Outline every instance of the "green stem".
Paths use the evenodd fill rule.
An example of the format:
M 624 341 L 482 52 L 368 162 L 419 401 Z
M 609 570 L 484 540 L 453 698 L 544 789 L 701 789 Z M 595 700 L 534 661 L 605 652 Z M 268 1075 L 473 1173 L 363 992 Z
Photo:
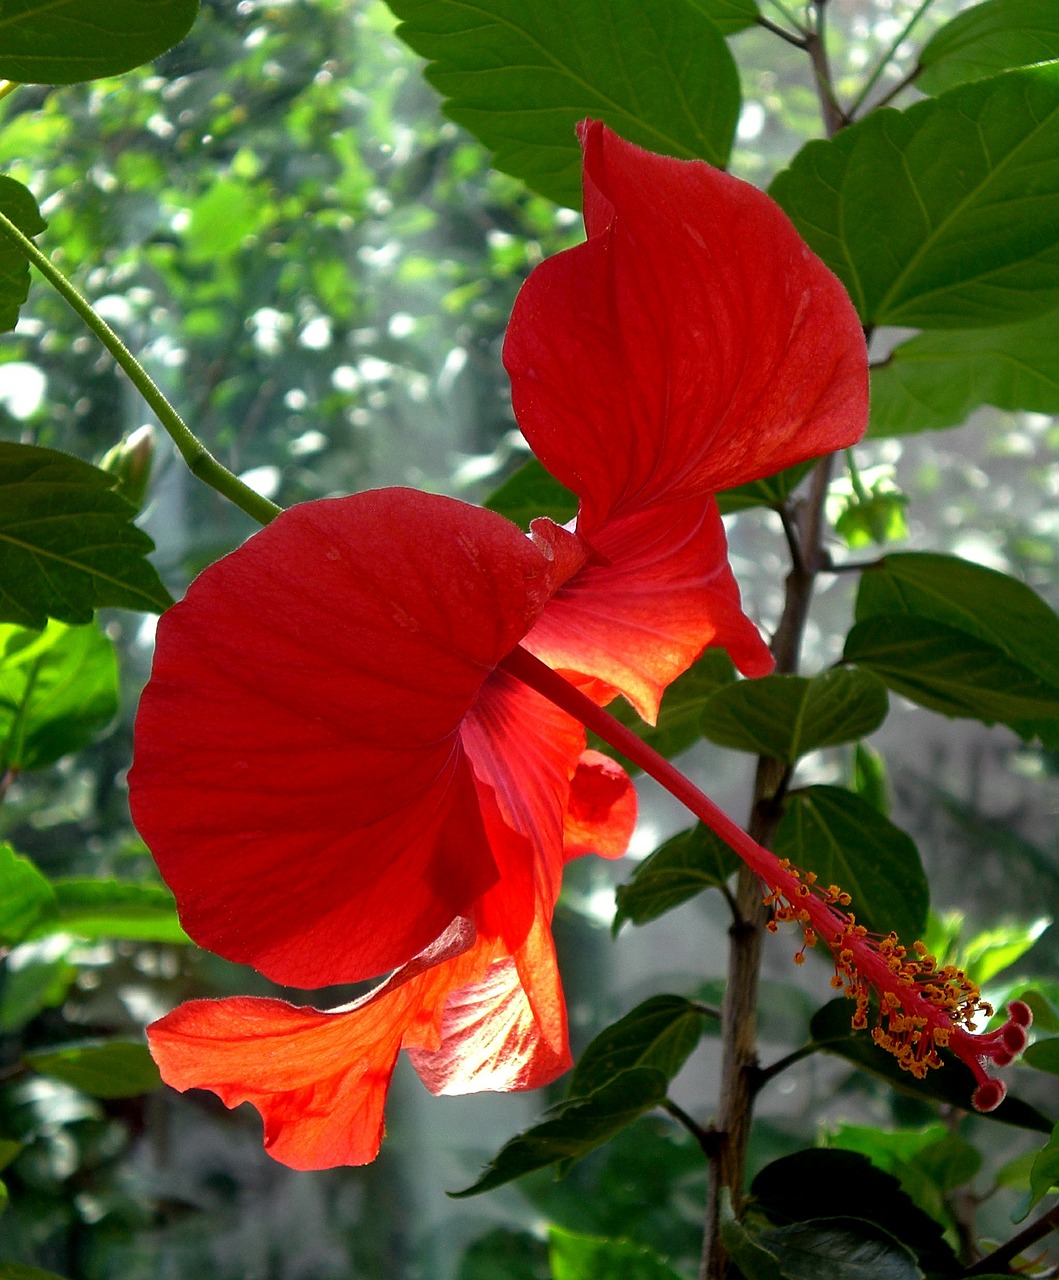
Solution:
M 847 112 L 847 116 L 852 119 L 863 104 L 896 54 L 901 45 L 909 36 L 934 0 L 922 0 L 919 5 L 878 63 Z M 911 81 L 907 77 L 902 83 L 902 88 Z
M 763 15 L 759 15 L 756 20 L 757 24 L 764 29 L 776 35 L 788 43 L 802 49 L 806 48 L 806 39 L 804 35 L 797 35 L 789 32 Z
M 857 499 L 862 503 L 870 501 L 871 496 L 865 487 L 856 462 L 853 448 L 846 448 L 845 455 L 852 489 Z
M 0 212 L 0 230 L 44 277 L 93 332 L 132 382 L 171 438 L 193 474 L 261 524 L 268 524 L 283 509 L 253 490 L 220 463 L 193 433 L 129 349 L 72 283 L 50 260 L 7 216 Z

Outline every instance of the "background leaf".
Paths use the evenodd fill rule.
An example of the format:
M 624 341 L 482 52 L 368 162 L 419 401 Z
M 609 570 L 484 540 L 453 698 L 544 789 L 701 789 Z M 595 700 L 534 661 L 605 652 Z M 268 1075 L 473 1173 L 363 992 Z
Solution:
M 487 498 L 484 505 L 528 531 L 532 519 L 545 515 L 559 524 L 565 524 L 577 514 L 578 498 L 550 474 L 535 457 L 523 464 Z
M 60 931 L 88 940 L 106 939 L 183 944 L 191 942 L 180 925 L 172 892 L 164 885 L 104 879 L 57 879 L 51 883 L 55 904 L 54 914 L 36 927 L 35 934 L 42 934 Z
M 1053 1189 L 1059 1189 L 1059 1124 L 1053 1130 L 1050 1140 L 1036 1156 L 1030 1170 L 1030 1188 L 1031 1194 L 1030 1207 L 1036 1204 Z
M 720 492 L 717 496 L 718 506 L 722 516 L 759 507 L 780 509 L 816 463 L 813 459 L 764 478 Z
M 495 151 L 495 165 L 562 205 L 581 206 L 580 152 L 574 132 L 575 123 L 587 117 L 600 118 L 627 140 L 668 155 L 726 164 L 740 107 L 738 72 L 718 27 L 706 17 L 702 0 L 569 0 L 557 7 L 552 0 L 483 0 L 473 10 L 456 0 L 387 0 L 401 22 L 396 33 L 430 63 L 425 75 L 446 99 L 445 112 Z
M 549 1231 L 550 1257 L 553 1280 L 635 1280 L 681 1280 L 678 1274 L 654 1251 L 628 1241 L 603 1239 L 573 1233 L 553 1226 Z
M 70 84 L 122 73 L 158 57 L 184 37 L 191 28 L 199 8 L 196 0 L 95 0 L 6 0 L 0 11 L 0 77 L 21 83 Z
M 0 944 L 11 946 L 22 940 L 36 921 L 54 907 L 54 896 L 50 883 L 29 859 L 19 856 L 9 844 L 0 842 Z
M 792 764 L 809 751 L 858 739 L 875 730 L 885 718 L 889 703 L 882 681 L 847 669 L 836 669 L 811 678 L 776 674 L 755 680 L 735 682 L 717 691 L 707 702 L 701 721 L 704 735 L 718 744 L 743 751 L 776 757 Z
M 118 671 L 113 645 L 96 626 L 70 627 L 52 620 L 42 633 L 0 624 L 0 767 L 24 771 L 43 767 L 88 744 L 115 715 L 118 707 Z
M 814 786 L 791 793 L 775 837 L 774 850 L 802 869 L 816 872 L 821 884 L 838 884 L 853 897 L 852 909 L 860 923 L 881 934 L 895 930 L 907 946 L 917 939 L 925 928 L 929 903 L 929 890 L 917 848 L 911 838 L 866 801 L 849 791 L 834 786 Z
M 828 140 L 809 142 L 770 188 L 810 245 L 843 280 L 864 323 L 950 329 L 1015 323 L 1052 309 L 1059 303 L 1059 246 L 1054 235 L 1059 208 L 1059 65 L 1048 64 L 965 85 L 903 111 L 880 110 Z
M 31 278 L 29 263 L 21 251 L 0 232 L 0 332 L 12 331 L 18 320 L 20 307 L 27 299 Z M 41 216 L 35 198 L 27 188 L 10 177 L 0 175 L 0 209 L 26 236 L 33 237 L 46 229 L 46 223 Z
M 831 1280 L 922 1280 L 924 1274 L 915 1263 L 913 1255 L 889 1233 L 869 1222 L 850 1218 L 829 1217 L 751 1233 L 743 1229 L 739 1232 L 725 1231 L 725 1240 L 734 1243 L 733 1256 L 751 1280 L 772 1280 L 767 1263 L 755 1263 L 752 1252 L 765 1253 L 772 1261 L 775 1275 L 785 1280 L 819 1280 L 822 1275 Z M 763 1267 L 760 1272 L 754 1269 L 757 1264 Z
M 672 837 L 635 867 L 631 882 L 616 888 L 617 908 L 614 923 L 615 931 L 627 920 L 640 926 L 710 888 L 720 888 L 739 867 L 739 859 L 731 849 L 703 824 L 699 824 Z
M 1025 1050 L 1021 1060 L 1035 1069 L 1059 1076 L 1059 1036 L 1043 1040 L 1038 1040 Z
M 154 547 L 150 538 L 133 524 L 134 508 L 111 490 L 115 477 L 68 455 L 38 447 L 0 442 L 0 620 L 40 629 L 49 617 L 73 624 L 90 622 L 95 607 L 116 606 L 158 613 L 173 600 L 145 556 Z
M 961 83 L 994 75 L 1006 69 L 1059 58 L 1059 13 L 1053 0 L 987 0 L 959 14 L 937 31 L 921 51 L 916 87 L 925 93 L 936 94 Z
M 606 1141 L 665 1097 L 667 1081 L 664 1073 L 654 1068 L 638 1067 L 626 1071 L 588 1097 L 573 1099 L 561 1105 L 554 1117 L 521 1133 L 505 1145 L 473 1185 L 452 1194 L 458 1198 L 482 1193 L 513 1180 L 528 1172 L 556 1163 L 577 1160 Z
M 23 1061 L 38 1073 L 60 1080 L 94 1098 L 121 1098 L 139 1096 L 160 1086 L 161 1078 L 145 1044 L 119 1041 L 74 1043 L 55 1050 L 35 1050 L 24 1055 Z
M 948 428 L 963 423 L 972 411 L 983 404 L 1010 411 L 1059 412 L 1059 346 L 1056 341 L 1059 317 L 1054 311 L 1029 321 L 997 328 L 927 332 L 897 346 L 886 361 L 871 370 L 871 409 L 868 436 L 877 437 Z
M 674 995 L 658 995 L 645 1001 L 596 1036 L 582 1052 L 568 1086 L 568 1098 L 585 1097 L 612 1081 L 620 1072 L 636 1067 L 651 1067 L 661 1071 L 668 1080 L 677 1074 L 702 1037 L 705 1015 L 690 1000 Z

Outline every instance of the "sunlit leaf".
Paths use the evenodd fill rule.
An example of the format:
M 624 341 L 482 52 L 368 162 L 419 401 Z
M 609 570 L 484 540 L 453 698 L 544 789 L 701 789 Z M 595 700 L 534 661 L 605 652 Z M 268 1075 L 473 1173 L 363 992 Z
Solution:
M 1015 323 L 1053 309 L 1059 301 L 1059 245 L 1054 234 L 1059 207 L 1059 64 L 1047 64 L 962 86 L 903 111 L 879 110 L 829 140 L 809 142 L 770 188 L 812 247 L 843 280 L 864 323 L 950 329 Z
M 936 94 L 961 83 L 994 75 L 1006 69 L 1059 58 L 1059 13 L 1053 0 L 987 0 L 961 13 L 938 30 L 921 51 L 916 85 L 923 93 Z
M 552 1226 L 549 1231 L 549 1253 L 553 1280 L 629 1280 L 681 1280 L 680 1276 L 654 1251 L 626 1240 L 610 1240 L 577 1234 Z
M 5 332 L 14 328 L 18 320 L 20 307 L 27 299 L 31 279 L 29 263 L 21 251 L 0 232 L 0 331 Z M 42 218 L 32 193 L 20 183 L 6 176 L 0 176 L 0 210 L 27 236 L 32 237 L 45 230 L 47 224 Z
M 1036 1204 L 1046 1195 L 1053 1190 L 1059 1190 L 1059 1125 L 1056 1125 L 1049 1141 L 1037 1155 L 1030 1170 L 1031 1207 Z
M 36 926 L 34 933 L 66 932 L 87 940 L 108 939 L 186 944 L 191 941 L 180 925 L 172 892 L 165 885 L 105 879 L 69 879 L 53 880 L 54 911 Z
M 621 1072 L 636 1067 L 655 1067 L 669 1080 L 677 1073 L 701 1039 L 705 1018 L 701 1010 L 688 1000 L 674 995 L 659 995 L 648 999 L 596 1036 L 582 1052 L 568 1086 L 568 1098 L 586 1097 L 607 1084 Z
M 588 1097 L 569 1100 L 561 1105 L 554 1117 L 521 1133 L 505 1145 L 474 1184 L 452 1195 L 460 1197 L 478 1194 L 504 1184 L 529 1172 L 552 1164 L 580 1159 L 665 1098 L 667 1081 L 664 1073 L 654 1068 L 637 1067 L 626 1071 Z
M 627 920 L 639 926 L 654 919 L 707 889 L 723 886 L 741 864 L 732 850 L 702 823 L 672 837 L 636 866 L 630 883 L 619 886 L 616 891 L 617 908 L 614 923 L 615 931 Z
M 879 437 L 942 429 L 962 424 L 974 409 L 984 404 L 1008 411 L 1059 412 L 1059 316 L 1053 311 L 1025 323 L 993 328 L 923 333 L 897 346 L 886 361 L 871 370 L 871 412 L 868 436 Z
M 791 793 L 773 843 L 776 852 L 805 870 L 815 872 L 821 884 L 837 884 L 851 895 L 857 920 L 883 935 L 893 929 L 908 946 L 920 936 L 928 918 L 929 890 L 916 845 L 909 836 L 860 797 L 845 789 L 831 786 L 813 786 Z
M 61 0 L 7 0 L 0 9 L 0 77 L 21 83 L 70 84 L 122 73 L 158 57 L 184 37 L 191 28 L 198 10 L 198 0 Z
M 111 490 L 116 477 L 67 455 L 33 446 L 0 442 L 0 620 L 39 629 L 49 617 L 72 624 L 89 623 L 95 608 L 110 605 L 159 613 L 173 601 L 145 556 L 154 547 L 149 537 L 133 524 L 134 508 Z
M 787 675 L 774 675 L 755 680 L 735 682 L 717 691 L 706 704 L 702 719 L 703 732 L 710 740 L 734 749 L 771 756 L 793 763 L 809 751 L 858 739 L 875 730 L 885 718 L 889 704 L 883 683 L 860 672 L 838 669 L 810 678 Z
M 0 624 L 0 769 L 30 770 L 43 767 L 88 744 L 115 715 L 118 704 L 118 672 L 113 646 L 96 626 L 70 627 L 52 620 L 41 633 Z
M 36 1072 L 64 1082 L 94 1098 L 117 1098 L 137 1096 L 151 1091 L 161 1085 L 161 1078 L 145 1044 L 114 1040 L 85 1042 L 63 1046 L 54 1050 L 35 1050 L 24 1055 L 23 1061 Z
M 573 126 L 586 117 L 601 119 L 625 139 L 664 154 L 725 165 L 740 109 L 739 75 L 719 28 L 705 16 L 703 0 L 569 0 L 557 7 L 552 0 L 483 0 L 472 10 L 458 0 L 388 0 L 400 23 L 396 33 L 429 62 L 426 77 L 445 96 L 445 111 L 495 152 L 495 164 L 559 203 L 578 208 L 581 199 L 580 154 Z
M 0 843 L 0 944 L 11 946 L 22 940 L 39 918 L 54 907 L 54 895 L 50 884 L 29 859 L 19 856 L 9 844 Z

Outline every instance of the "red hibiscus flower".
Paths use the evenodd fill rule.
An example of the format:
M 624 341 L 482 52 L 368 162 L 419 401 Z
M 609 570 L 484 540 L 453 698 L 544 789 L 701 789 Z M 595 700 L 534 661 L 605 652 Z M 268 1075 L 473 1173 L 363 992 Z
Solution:
M 160 623 L 154 671 L 140 706 L 131 789 L 134 817 L 176 896 L 185 928 L 199 944 L 303 989 L 393 974 L 360 1002 L 326 1013 L 266 1000 L 197 1001 L 181 1007 L 150 1029 L 152 1051 L 171 1085 L 213 1089 L 231 1106 L 248 1099 L 261 1111 L 271 1154 L 302 1169 L 371 1160 L 379 1147 L 386 1086 L 401 1047 L 434 1093 L 538 1086 L 569 1066 L 565 1015 L 550 930 L 564 859 L 584 851 L 620 856 L 634 825 L 635 797 L 621 769 L 584 748 L 584 726 L 503 666 L 519 645 L 601 705 L 621 692 L 650 720 L 665 687 L 709 645 L 724 646 L 747 676 L 770 670 L 769 651 L 740 607 L 713 492 L 853 443 L 866 423 L 866 358 L 858 321 L 842 289 L 763 193 L 705 165 L 653 157 L 594 124 L 584 125 L 586 243 L 542 264 L 517 299 L 504 350 L 519 424 L 543 463 L 581 499 L 573 531 L 539 519 L 529 537 L 496 515 L 455 501 L 396 488 L 297 506 L 204 573 Z

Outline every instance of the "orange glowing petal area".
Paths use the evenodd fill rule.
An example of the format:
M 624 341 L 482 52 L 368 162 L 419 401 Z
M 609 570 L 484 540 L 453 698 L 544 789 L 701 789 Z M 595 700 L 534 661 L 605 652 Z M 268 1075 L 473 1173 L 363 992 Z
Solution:
M 527 280 L 515 305 L 504 348 L 519 425 L 542 464 L 581 498 L 580 532 L 590 538 L 609 516 L 740 484 L 856 442 L 867 422 L 867 363 L 860 323 L 840 283 L 802 241 L 782 210 L 763 192 L 704 163 L 659 157 L 626 142 L 596 121 L 581 125 L 587 241 L 541 264 Z

